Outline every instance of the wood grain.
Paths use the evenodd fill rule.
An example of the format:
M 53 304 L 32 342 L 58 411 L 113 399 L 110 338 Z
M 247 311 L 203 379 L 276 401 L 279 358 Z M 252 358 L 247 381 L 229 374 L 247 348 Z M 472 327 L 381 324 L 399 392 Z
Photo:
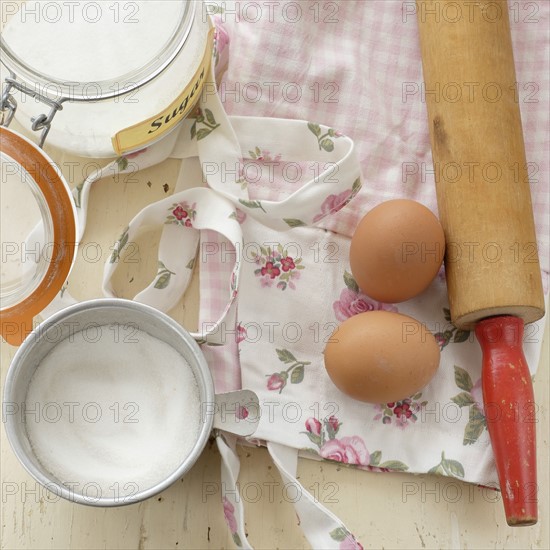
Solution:
M 522 129 L 506 0 L 457 1 L 441 0 L 417 0 L 417 8 L 425 85 L 440 218 L 445 231 L 447 247 L 445 265 L 452 321 L 458 328 L 473 329 L 476 321 L 493 315 L 506 314 L 519 316 L 528 324 L 544 315 L 544 302 Z

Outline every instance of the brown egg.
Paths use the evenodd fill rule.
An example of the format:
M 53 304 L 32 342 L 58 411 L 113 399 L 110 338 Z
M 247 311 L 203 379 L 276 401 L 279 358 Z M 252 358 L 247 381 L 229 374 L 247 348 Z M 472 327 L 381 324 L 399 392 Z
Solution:
M 352 239 L 350 251 L 350 262 L 352 274 L 362 291 L 373 299 L 388 303 L 395 303 L 407 300 L 419 294 L 427 288 L 438 272 L 443 260 L 445 249 L 444 233 L 439 221 L 431 211 L 420 203 L 410 200 L 398 199 L 385 202 L 372 209 L 360 222 Z
M 371 403 L 385 403 L 398 401 L 412 395 L 425 386 L 431 380 L 438 368 L 440 356 L 440 349 L 431 332 L 417 320 L 405 315 L 384 311 L 371 311 L 353 316 L 340 325 L 332 335 L 324 351 L 325 368 L 333 383 L 343 392 L 354 399 Z

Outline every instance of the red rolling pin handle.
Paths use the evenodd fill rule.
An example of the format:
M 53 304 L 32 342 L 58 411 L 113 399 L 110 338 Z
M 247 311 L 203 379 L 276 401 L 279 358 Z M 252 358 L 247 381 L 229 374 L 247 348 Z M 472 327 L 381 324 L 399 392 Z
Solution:
M 536 524 L 537 518 L 536 426 L 534 395 L 530 372 L 523 352 L 522 345 L 524 324 L 522 319 L 512 316 L 497 316 L 477 322 L 475 332 L 483 353 L 482 386 L 486 421 L 492 445 L 503 498 L 507 523 L 512 526 L 526 526 Z

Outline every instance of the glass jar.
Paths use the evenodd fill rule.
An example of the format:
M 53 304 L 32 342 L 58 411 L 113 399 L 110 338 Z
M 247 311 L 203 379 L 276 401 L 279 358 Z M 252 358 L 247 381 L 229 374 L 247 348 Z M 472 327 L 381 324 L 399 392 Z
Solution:
M 4 88 L 0 105 L 6 126 L 14 116 L 28 133 L 39 132 L 37 140 L 41 146 L 46 138 L 50 144 L 79 156 L 102 158 L 118 156 L 145 148 L 173 129 L 190 112 L 199 96 L 211 62 L 213 43 L 213 29 L 202 0 L 109 1 L 103 2 L 53 0 L 46 2 L 27 0 L 13 13 L 2 13 L 2 21 L 7 20 L 0 43 L 1 62 L 0 71 Z M 14 3 L 9 2 L 2 9 L 13 11 Z
M 24 2 L 0 2 L 0 21 L 3 27 L 0 39 L 0 82 L 3 88 L 0 98 L 1 239 L 0 334 L 11 344 L 18 345 L 32 329 L 33 318 L 52 301 L 67 279 L 76 254 L 76 213 L 70 190 L 59 169 L 41 148 L 45 142 L 80 157 L 109 158 L 144 149 L 170 132 L 191 112 L 199 97 L 210 69 L 214 30 L 202 0 L 150 0 L 142 1 L 112 0 L 108 2 L 51 0 L 47 1 L 28 0 Z M 24 136 L 7 127 L 16 119 Z
M 0 272 L 0 334 L 11 344 L 18 345 L 32 329 L 33 318 L 48 305 L 59 291 L 67 278 L 75 258 L 76 246 L 76 212 L 69 188 L 57 167 L 49 157 L 31 141 L 7 128 L 0 126 L 0 202 L 2 209 L 0 220 L 1 253 Z

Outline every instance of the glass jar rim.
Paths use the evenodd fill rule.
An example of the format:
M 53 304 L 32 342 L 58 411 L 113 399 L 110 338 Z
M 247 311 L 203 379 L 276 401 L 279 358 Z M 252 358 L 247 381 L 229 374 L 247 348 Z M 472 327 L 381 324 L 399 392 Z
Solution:
M 59 169 L 47 155 L 27 138 L 8 128 L 0 125 L 0 138 L 3 153 L 10 157 L 26 171 L 36 183 L 42 196 L 38 199 L 39 205 L 43 197 L 45 201 L 44 207 L 49 212 L 47 223 L 51 222 L 52 243 L 42 250 L 47 253 L 47 267 L 37 286 L 33 284 L 22 288 L 17 294 L 17 304 L 11 297 L 7 304 L 0 302 L 0 333 L 9 344 L 19 345 L 25 337 L 27 328 L 32 325 L 32 318 L 42 311 L 55 297 L 61 289 L 67 278 L 76 257 L 77 243 L 77 217 L 75 204 L 68 186 Z
M 38 260 L 34 262 L 37 267 L 25 276 L 19 273 L 17 277 L 6 277 L 0 286 L 0 310 L 7 309 L 21 302 L 33 293 L 42 281 L 46 273 L 48 267 L 43 250 L 38 255 Z M 42 228 L 44 232 L 44 243 L 53 243 L 53 223 L 46 199 L 35 179 L 19 161 L 3 150 L 0 150 L 0 163 L 11 165 L 11 172 L 15 171 L 20 178 L 21 184 L 33 197 L 40 216 L 35 222 L 42 223 Z M 1 236 L 2 246 L 4 251 L 4 235 Z M 26 260 L 25 265 L 34 263 Z M 2 186 L 6 184 L 3 177 Z M 2 133 L 2 139 L 5 139 Z M 15 243 L 21 245 L 23 243 Z
M 9 47 L 3 35 L 0 35 L 0 61 L 9 72 L 12 79 L 16 79 L 32 89 L 39 87 L 42 95 L 53 97 L 57 101 L 94 101 L 118 97 L 128 93 L 150 82 L 167 68 L 181 51 L 188 38 L 195 18 L 196 6 L 194 0 L 180 0 L 183 4 L 183 9 L 179 23 L 170 37 L 163 47 L 159 56 L 157 51 L 150 60 L 138 69 L 123 74 L 112 79 L 89 82 L 72 82 L 41 73 L 23 60 Z M 92 99 L 87 89 L 92 83 L 94 87 L 94 94 Z

